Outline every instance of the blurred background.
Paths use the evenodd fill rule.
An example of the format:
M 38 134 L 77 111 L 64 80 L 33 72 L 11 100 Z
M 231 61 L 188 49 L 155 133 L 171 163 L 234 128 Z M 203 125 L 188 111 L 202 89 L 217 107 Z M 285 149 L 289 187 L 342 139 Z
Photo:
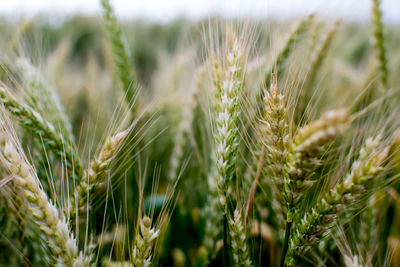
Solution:
M 174 171 L 181 174 L 180 194 L 160 259 L 167 266 L 196 266 L 195 256 L 201 244 L 204 233 L 199 213 L 206 197 L 205 180 L 208 174 L 206 167 L 209 132 L 198 121 L 205 120 L 206 108 L 194 106 L 190 101 L 201 97 L 197 96 L 195 76 L 202 81 L 202 68 L 207 50 L 203 35 L 209 22 L 225 17 L 239 23 L 246 20 L 254 34 L 252 48 L 256 52 L 251 57 L 248 87 L 257 88 L 267 66 L 271 64 L 293 28 L 302 19 L 313 12 L 317 15 L 305 39 L 297 44 L 287 69 L 280 80 L 298 84 L 303 83 L 302 72 L 306 71 L 315 48 L 320 44 L 338 19 L 343 21 L 324 54 L 323 67 L 316 77 L 315 88 L 324 94 L 318 103 L 326 109 L 334 105 L 330 99 L 346 99 L 340 105 L 350 104 L 371 81 L 373 50 L 371 43 L 371 9 L 372 1 L 368 0 L 234 0 L 230 1 L 200 0 L 113 0 L 112 4 L 120 24 L 140 91 L 139 111 L 143 116 L 143 121 L 157 121 L 141 133 L 145 136 L 138 146 L 141 150 L 142 170 L 147 168 L 148 172 L 138 173 L 148 179 L 145 197 L 151 194 L 153 177 L 160 178 L 159 191 L 163 192 L 167 184 L 171 165 L 170 159 L 182 128 L 179 122 L 187 120 L 193 124 L 194 139 L 199 147 L 198 155 L 193 152 L 190 142 L 183 144 L 181 160 Z M 22 73 L 9 71 L 20 58 L 27 59 L 39 72 L 48 83 L 56 89 L 72 123 L 74 133 L 83 159 L 89 159 L 103 141 L 115 117 L 115 108 L 123 104 L 123 94 L 118 85 L 116 72 L 105 30 L 100 0 L 0 0 L 0 58 L 3 63 L 0 79 L 7 82 Z M 400 70 L 400 0 L 382 0 L 382 7 L 390 70 Z M 396 213 L 394 220 L 396 235 L 391 236 L 397 250 L 393 249 L 394 267 L 400 260 L 400 214 Z M 109 218 L 110 223 L 105 230 L 112 237 L 119 227 Z M 260 247 L 265 250 L 273 248 L 270 236 L 262 236 L 269 247 Z M 400 77 L 392 74 L 390 84 L 400 85 Z M 191 119 L 185 118 L 187 109 L 196 111 Z M 134 217 L 135 208 L 128 210 L 129 218 Z M 96 225 L 98 234 L 104 229 L 100 223 Z M 9 245 L 0 239 L 0 249 Z M 109 252 L 105 249 L 99 255 L 106 257 Z M 122 193 L 115 198 L 125 201 Z M 131 191 L 135 190 L 135 184 L 128 185 Z M 270 260 L 260 257 L 261 264 Z M 254 240 L 262 235 L 255 233 Z M 333 93 L 342 97 L 332 98 Z M 102 218 L 101 207 L 98 218 Z M 220 266 L 217 260 L 213 266 Z M 128 198 L 128 203 L 135 201 Z
M 112 3 L 118 16 L 125 19 L 141 19 L 154 22 L 160 22 L 164 23 L 169 22 L 179 17 L 184 17 L 191 20 L 199 20 L 211 15 L 220 15 L 230 17 L 242 17 L 262 19 L 286 19 L 296 16 L 303 16 L 312 12 L 337 18 L 341 18 L 352 21 L 364 22 L 368 20 L 371 1 L 365 0 L 337 0 L 333 1 L 323 0 L 287 0 L 273 1 L 251 0 L 246 1 L 242 0 L 235 0 L 231 1 L 221 0 L 173 0 L 169 1 L 157 0 L 138 1 L 126 0 L 113 0 Z M 8 16 L 13 19 L 25 16 L 31 16 L 40 14 L 57 19 L 64 18 L 76 15 L 98 15 L 100 11 L 99 1 L 95 0 L 85 0 L 87 1 L 73 0 L 66 1 L 58 0 L 0 0 L 0 14 Z M 381 2 L 384 16 L 384 21 L 388 23 L 400 23 L 400 1 L 396 0 L 385 0 Z

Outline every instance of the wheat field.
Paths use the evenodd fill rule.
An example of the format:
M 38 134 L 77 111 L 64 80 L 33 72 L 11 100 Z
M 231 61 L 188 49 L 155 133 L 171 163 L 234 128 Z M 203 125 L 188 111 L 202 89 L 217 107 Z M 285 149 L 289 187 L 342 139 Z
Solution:
M 197 22 L 179 19 L 164 25 L 118 19 L 109 0 L 101 0 L 102 17 L 74 17 L 56 25 L 41 18 L 15 21 L 0 20 L 0 59 L 0 266 L 315 266 L 400 266 L 400 75 L 400 26 L 383 23 L 380 0 L 373 0 L 368 24 L 329 20 L 317 13 L 291 21 L 211 18 Z

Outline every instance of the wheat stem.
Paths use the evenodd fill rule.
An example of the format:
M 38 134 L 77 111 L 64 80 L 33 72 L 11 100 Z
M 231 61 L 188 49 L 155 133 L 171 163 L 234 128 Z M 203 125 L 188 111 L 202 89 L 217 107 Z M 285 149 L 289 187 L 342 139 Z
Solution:
M 291 232 L 292 222 L 286 222 L 285 232 L 281 255 L 279 263 L 279 267 L 284 267 L 285 263 L 285 261 L 289 245 L 290 236 Z

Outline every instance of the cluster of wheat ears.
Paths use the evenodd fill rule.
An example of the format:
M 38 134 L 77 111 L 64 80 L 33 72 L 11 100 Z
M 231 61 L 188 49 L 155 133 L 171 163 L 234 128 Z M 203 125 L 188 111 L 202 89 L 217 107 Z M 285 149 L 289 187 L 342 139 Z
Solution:
M 26 24 L 20 26 L 3 49 L 0 91 L 0 213 L 1 257 L 4 265 L 73 266 L 318 266 L 389 266 L 395 249 L 391 238 L 396 228 L 393 218 L 398 204 L 398 191 L 400 131 L 398 91 L 390 74 L 385 31 L 379 0 L 372 1 L 371 46 L 372 55 L 366 75 L 359 70 L 343 88 L 334 84 L 322 90 L 318 83 L 323 74 L 329 81 L 331 69 L 323 65 L 340 24 L 336 23 L 322 35 L 323 27 L 313 14 L 301 20 L 271 56 L 264 56 L 257 43 L 257 28 L 245 22 L 210 22 L 203 32 L 204 52 L 199 59 L 191 49 L 168 61 L 151 93 L 142 90 L 120 25 L 108 0 L 102 0 L 104 29 L 107 34 L 105 68 L 112 69 L 113 92 L 101 92 L 101 80 L 90 76 L 90 71 L 83 76 L 93 102 L 77 100 L 75 117 L 67 116 L 69 94 L 50 85 L 21 46 Z M 189 233 L 173 218 L 179 207 L 180 214 L 189 213 L 196 228 Z M 98 122 L 81 115 L 101 97 L 105 99 L 97 107 Z M 299 49 L 306 55 L 298 62 L 292 54 Z M 57 49 L 58 63 L 65 61 L 62 47 Z M 58 77 L 75 75 L 70 69 Z M 170 239 L 185 240 L 180 245 Z M 112 122 L 100 123 L 110 116 Z M 78 136 L 76 125 L 81 125 Z

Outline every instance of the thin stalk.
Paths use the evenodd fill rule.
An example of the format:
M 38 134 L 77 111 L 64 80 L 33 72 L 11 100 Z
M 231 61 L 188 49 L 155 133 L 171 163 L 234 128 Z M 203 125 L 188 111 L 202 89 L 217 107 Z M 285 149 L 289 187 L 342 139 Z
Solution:
M 287 254 L 289 240 L 291 227 L 293 223 L 288 221 L 286 224 L 285 237 L 282 249 L 282 251 L 280 259 L 279 267 L 284 267 L 285 263 L 286 254 Z
M 223 232 L 223 266 L 225 267 L 229 266 L 229 260 L 228 243 L 228 235 L 227 230 L 228 226 L 227 215 L 225 214 L 222 216 L 224 217 Z
M 258 223 L 258 236 L 257 236 L 259 244 L 259 258 L 258 263 L 259 261 L 259 266 L 261 266 L 262 258 L 263 243 L 262 230 L 262 223 L 261 225 L 262 219 L 260 213 L 261 212 L 257 212 L 256 214 Z
M 264 161 L 265 148 L 266 147 L 262 146 L 259 160 L 257 168 L 257 171 L 256 176 L 249 193 L 248 203 L 246 208 L 245 219 L 245 227 L 246 227 L 252 208 L 254 201 L 255 195 L 257 190 L 257 186 L 259 183 L 260 178 L 263 165 Z

